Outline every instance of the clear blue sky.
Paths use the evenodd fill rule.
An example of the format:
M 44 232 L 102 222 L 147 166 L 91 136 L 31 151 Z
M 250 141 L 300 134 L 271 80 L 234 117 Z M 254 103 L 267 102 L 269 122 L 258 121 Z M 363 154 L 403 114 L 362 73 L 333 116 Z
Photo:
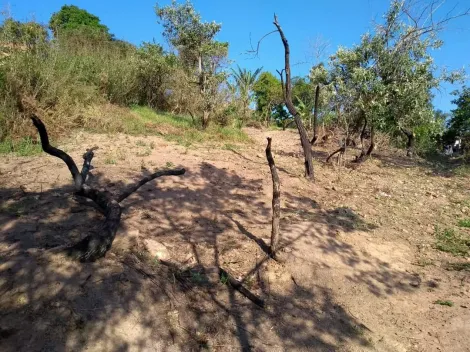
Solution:
M 294 75 L 305 75 L 316 59 L 312 54 L 312 46 L 319 37 L 330 44 L 326 51 L 326 57 L 334 52 L 338 46 L 349 46 L 359 42 L 360 35 L 372 28 L 374 20 L 379 21 L 389 5 L 389 0 L 270 0 L 232 0 L 193 0 L 194 6 L 201 13 L 204 20 L 222 22 L 222 31 L 217 39 L 230 42 L 230 59 L 241 66 L 253 69 L 262 66 L 267 70 L 274 71 L 283 67 L 283 49 L 278 35 L 272 35 L 263 41 L 258 58 L 254 59 L 245 53 L 250 47 L 250 36 L 254 46 L 261 36 L 273 29 L 272 21 L 274 11 L 278 14 L 279 20 L 290 42 L 292 55 L 293 71 Z M 34 19 L 42 23 L 47 23 L 52 13 L 59 10 L 63 4 L 74 4 L 100 17 L 103 24 L 107 25 L 117 38 L 137 44 L 142 42 L 155 40 L 162 43 L 161 28 L 158 24 L 154 9 L 156 0 L 67 0 L 14 0 L 8 1 L 0 0 L 4 8 L 8 8 L 13 17 L 20 20 Z M 438 65 L 454 69 L 470 66 L 470 17 L 456 19 L 441 36 L 444 41 L 444 46 L 433 54 Z M 460 86 L 445 85 L 441 91 L 436 93 L 435 106 L 445 111 L 452 109 L 450 92 Z M 457 9 L 470 8 L 470 0 L 447 0 L 439 14 L 444 15 L 457 4 Z M 160 5 L 168 4 L 171 0 L 161 0 Z

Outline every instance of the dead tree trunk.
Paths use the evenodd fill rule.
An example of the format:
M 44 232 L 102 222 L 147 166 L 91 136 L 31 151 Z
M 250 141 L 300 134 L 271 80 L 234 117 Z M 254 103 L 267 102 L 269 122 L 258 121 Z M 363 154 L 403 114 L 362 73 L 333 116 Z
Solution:
M 270 252 L 270 256 L 274 258 L 276 254 L 277 247 L 279 239 L 280 217 L 280 181 L 272 154 L 271 149 L 271 142 L 272 140 L 269 136 L 267 139 L 268 143 L 266 149 L 266 155 L 269 167 L 271 172 L 273 184 L 273 192 L 272 207 L 273 211 L 272 220 L 272 228 L 271 237 Z
M 301 118 L 292 101 L 292 88 L 291 79 L 290 56 L 290 50 L 288 42 L 278 21 L 276 14 L 274 17 L 274 23 L 279 33 L 284 46 L 285 58 L 285 78 L 286 76 L 285 85 L 285 102 L 288 110 L 293 117 L 297 127 L 300 137 L 305 160 L 305 176 L 310 179 L 314 179 L 314 173 L 312 156 L 311 145 L 305 128 Z
M 413 132 L 409 130 L 402 128 L 401 127 L 401 131 L 407 136 L 407 157 L 412 157 L 414 153 L 415 136 Z
M 314 145 L 318 138 L 318 125 L 317 127 L 318 121 L 318 108 L 319 100 L 320 86 L 318 85 L 316 86 L 315 99 L 314 110 L 312 127 L 313 131 L 313 137 L 311 141 L 311 145 Z
M 369 157 L 372 153 L 375 148 L 375 131 L 374 126 L 375 125 L 371 124 L 370 131 L 370 144 L 366 154 L 367 157 Z
M 104 256 L 111 247 L 120 223 L 122 209 L 120 203 L 144 184 L 158 177 L 169 175 L 181 175 L 185 173 L 185 169 L 179 169 L 159 171 L 151 175 L 147 176 L 135 184 L 130 186 L 116 197 L 106 190 L 99 190 L 86 184 L 87 175 L 91 168 L 91 162 L 94 156 L 93 149 L 89 150 L 83 155 L 84 161 L 82 171 L 79 172 L 75 162 L 68 154 L 61 150 L 50 145 L 47 131 L 45 126 L 41 120 L 37 117 L 33 115 L 32 120 L 40 136 L 42 148 L 45 152 L 62 160 L 66 164 L 70 171 L 73 179 L 77 195 L 82 196 L 91 200 L 98 205 L 105 217 L 105 221 L 100 231 L 92 235 L 86 237 L 76 244 L 66 249 L 69 254 L 83 261 L 94 261 Z
M 361 149 L 361 156 L 362 158 L 365 154 L 365 148 L 364 143 L 365 133 L 367 126 L 367 122 L 368 124 L 367 118 L 364 112 L 363 113 L 364 122 L 363 127 L 360 135 Z

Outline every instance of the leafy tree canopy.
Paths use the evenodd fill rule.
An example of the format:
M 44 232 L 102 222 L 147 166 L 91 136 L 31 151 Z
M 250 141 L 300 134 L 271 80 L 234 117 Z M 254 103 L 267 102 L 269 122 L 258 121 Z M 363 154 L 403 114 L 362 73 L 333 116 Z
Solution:
M 60 32 L 72 32 L 90 35 L 94 35 L 98 36 L 100 35 L 104 36 L 108 39 L 113 39 L 113 35 L 109 34 L 109 28 L 101 23 L 100 18 L 83 9 L 81 9 L 74 5 L 64 5 L 60 10 L 52 15 L 49 22 L 49 27 L 56 37 Z

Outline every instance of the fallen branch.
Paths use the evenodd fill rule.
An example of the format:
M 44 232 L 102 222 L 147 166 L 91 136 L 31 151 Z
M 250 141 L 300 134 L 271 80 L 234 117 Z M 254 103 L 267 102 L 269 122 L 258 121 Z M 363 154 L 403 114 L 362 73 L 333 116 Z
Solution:
M 327 157 L 326 162 L 328 163 L 331 158 L 338 153 L 342 154 L 341 155 L 345 153 L 346 148 L 344 144 L 343 146 L 342 146 L 338 149 L 332 153 Z
M 266 307 L 265 306 L 265 301 L 255 295 L 250 291 L 246 288 L 245 288 L 241 282 L 237 280 L 225 270 L 219 267 L 219 274 L 221 278 L 225 278 L 230 286 L 239 292 L 254 303 L 255 304 L 262 308 Z
M 84 162 L 83 167 L 81 172 L 79 172 L 75 162 L 68 154 L 61 150 L 50 145 L 46 128 L 42 121 L 35 115 L 31 119 L 40 136 L 42 148 L 45 152 L 62 160 L 67 166 L 73 178 L 77 195 L 82 196 L 91 200 L 102 210 L 105 217 L 104 223 L 100 231 L 84 238 L 76 244 L 66 249 L 69 254 L 83 261 L 93 261 L 104 256 L 111 247 L 121 220 L 122 209 L 119 203 L 146 183 L 158 177 L 169 175 L 181 175 L 185 173 L 185 169 L 167 170 L 157 172 L 144 178 L 137 183 L 129 187 L 117 197 L 113 197 L 111 193 L 105 190 L 99 190 L 90 186 L 85 184 L 88 174 L 92 167 L 91 162 L 93 158 L 96 147 L 89 150 L 83 155 Z

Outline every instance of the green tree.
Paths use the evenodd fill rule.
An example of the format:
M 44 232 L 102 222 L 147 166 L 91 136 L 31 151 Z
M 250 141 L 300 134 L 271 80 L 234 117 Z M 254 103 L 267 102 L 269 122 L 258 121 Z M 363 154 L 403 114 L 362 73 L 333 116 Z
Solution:
M 446 143 L 452 143 L 456 137 L 464 137 L 468 138 L 470 134 L 470 87 L 463 87 L 461 91 L 457 91 L 452 93 L 458 97 L 451 102 L 457 106 L 457 109 L 452 110 L 452 114 L 448 123 L 448 128 L 444 135 L 444 139 Z
M 432 89 L 438 87 L 443 79 L 454 78 L 455 74 L 436 75 L 436 67 L 430 54 L 430 50 L 438 48 L 443 44 L 436 36 L 450 18 L 429 24 L 421 21 L 421 17 L 413 17 L 413 11 L 407 2 L 394 0 L 385 16 L 385 23 L 377 25 L 373 33 L 364 35 L 359 44 L 351 49 L 340 48 L 330 61 L 330 76 L 338 97 L 336 99 L 342 106 L 337 110 L 343 112 L 354 118 L 363 120 L 363 133 L 367 125 L 370 131 L 370 145 L 367 152 L 363 149 L 360 159 L 371 154 L 374 148 L 374 130 L 380 130 L 390 132 L 401 131 L 408 137 L 408 155 L 412 155 L 416 130 L 420 129 L 422 138 L 430 138 L 435 125 L 432 103 Z
M 230 84 L 230 88 L 238 95 L 238 99 L 242 102 L 242 121 L 245 122 L 249 119 L 248 112 L 249 106 L 253 100 L 253 87 L 262 68 L 258 68 L 253 72 L 246 69 L 241 69 L 238 65 L 237 70 L 232 69 L 232 76 L 234 80 L 234 85 Z
M 100 18 L 83 9 L 81 9 L 74 5 L 65 5 L 57 12 L 52 14 L 49 23 L 49 27 L 55 36 L 62 33 L 67 34 L 73 33 L 91 37 L 104 37 L 111 40 L 114 36 L 109 33 L 109 28 L 101 23 Z
M 221 29 L 221 24 L 214 22 L 203 22 L 200 14 L 196 12 L 190 1 L 180 4 L 175 0 L 170 5 L 162 7 L 156 6 L 156 13 L 162 23 L 164 30 L 163 34 L 177 51 L 180 58 L 192 81 L 187 83 L 196 83 L 199 88 L 199 101 L 197 103 L 203 128 L 207 128 L 211 116 L 217 106 L 218 88 L 226 79 L 226 73 L 221 68 L 228 54 L 228 43 L 215 40 L 216 36 Z
M 169 54 L 164 51 L 162 46 L 158 44 L 144 42 L 141 47 L 137 50 L 138 65 L 139 97 L 139 104 L 144 105 L 148 105 L 153 108 L 164 110 L 168 108 L 165 91 L 170 85 L 170 80 L 177 66 L 177 57 L 173 54 Z
M 275 119 L 284 119 L 286 116 L 281 113 L 281 110 L 285 112 L 283 100 L 284 100 L 282 90 L 281 81 L 271 73 L 266 71 L 261 73 L 253 86 L 254 98 L 256 105 L 256 109 L 259 115 L 263 116 L 267 126 L 273 116 L 273 112 L 276 112 Z

